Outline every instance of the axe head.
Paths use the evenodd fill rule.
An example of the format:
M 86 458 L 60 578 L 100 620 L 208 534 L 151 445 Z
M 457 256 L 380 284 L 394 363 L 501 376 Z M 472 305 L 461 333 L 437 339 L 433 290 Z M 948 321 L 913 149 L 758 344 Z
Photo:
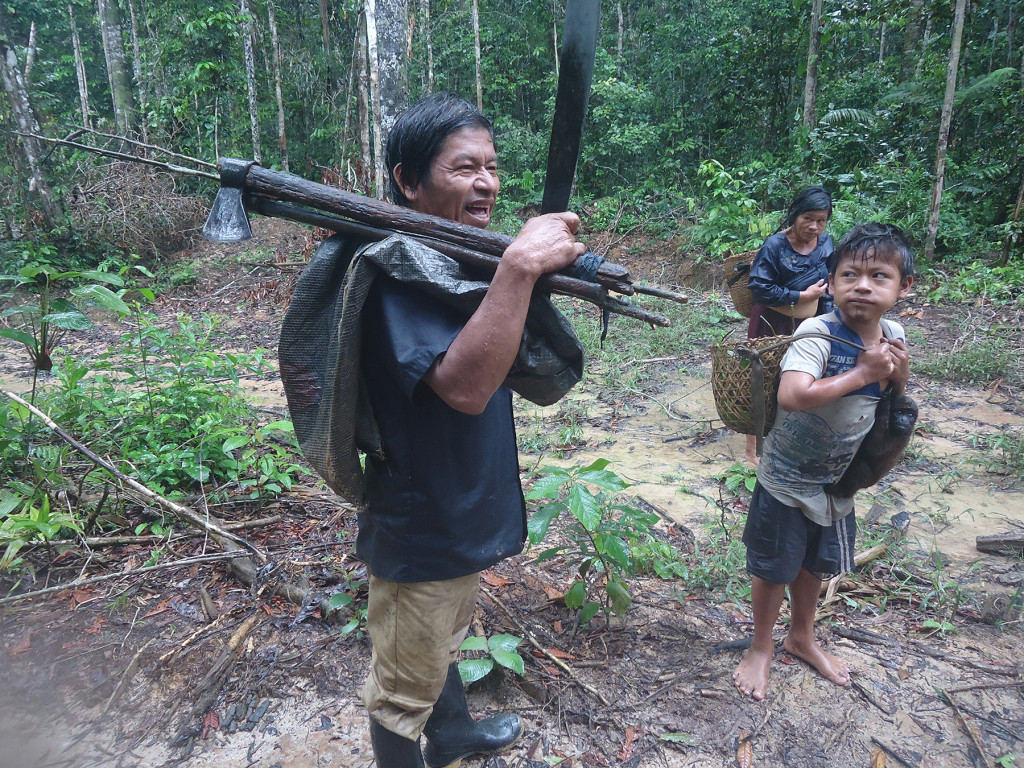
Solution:
M 245 178 L 254 161 L 220 158 L 218 162 L 221 184 L 203 229 L 204 239 L 220 242 L 235 242 L 252 238 L 252 233 L 243 201 Z

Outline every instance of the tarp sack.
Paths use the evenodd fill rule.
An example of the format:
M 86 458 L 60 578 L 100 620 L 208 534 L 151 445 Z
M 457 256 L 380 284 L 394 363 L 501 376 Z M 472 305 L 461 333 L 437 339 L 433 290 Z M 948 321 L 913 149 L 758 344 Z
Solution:
M 381 274 L 414 286 L 470 317 L 482 301 L 490 283 L 471 277 L 458 262 L 415 241 L 398 235 L 371 244 L 337 235 L 323 242 L 300 277 L 283 322 L 279 346 L 280 371 L 297 440 L 305 457 L 330 488 L 354 505 L 361 505 L 365 495 L 359 452 L 383 458 L 378 427 L 372 413 L 360 367 L 362 309 L 373 281 Z M 570 323 L 542 293 L 533 294 L 519 352 L 505 383 L 521 396 L 541 406 L 557 402 L 583 377 L 583 348 Z

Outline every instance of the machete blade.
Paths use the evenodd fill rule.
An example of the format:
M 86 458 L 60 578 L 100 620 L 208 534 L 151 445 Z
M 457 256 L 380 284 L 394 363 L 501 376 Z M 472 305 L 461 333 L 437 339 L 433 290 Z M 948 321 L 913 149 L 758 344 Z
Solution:
M 600 0 L 567 0 L 555 108 L 550 139 L 547 170 L 541 212 L 546 213 L 567 210 L 578 159 L 583 128 L 593 73 L 600 16 Z

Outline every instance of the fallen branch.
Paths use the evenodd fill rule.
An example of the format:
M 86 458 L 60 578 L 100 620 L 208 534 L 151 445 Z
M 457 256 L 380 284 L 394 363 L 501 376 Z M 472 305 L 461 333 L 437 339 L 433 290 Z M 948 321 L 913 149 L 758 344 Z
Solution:
M 105 704 L 100 716 L 101 718 L 105 716 L 111 707 L 120 697 L 137 670 L 141 656 L 150 645 L 157 639 L 154 637 L 147 641 L 134 655 L 132 659 L 124 671 L 117 685 Z
M 197 564 L 250 557 L 249 553 L 238 551 L 233 552 L 213 553 L 135 569 L 131 571 L 106 574 L 99 576 L 75 580 L 75 581 L 21 594 L 0 598 L 0 605 L 13 603 L 45 595 L 51 594 L 128 576 L 134 576 L 172 568 Z
M 918 768 L 918 765 L 902 755 L 895 748 L 891 747 L 875 737 L 871 737 L 871 741 L 879 747 L 885 752 L 897 760 L 908 768 Z
M 998 554 L 1015 555 L 1021 554 L 1024 549 L 1024 532 L 1016 531 L 1011 531 L 1005 533 L 981 536 L 976 536 L 976 549 L 981 552 Z
M 587 691 L 600 701 L 606 707 L 611 706 L 609 701 L 598 691 L 578 678 L 567 664 L 553 655 L 539 643 L 533 635 L 512 613 L 503 603 L 485 587 L 481 585 L 481 592 L 487 596 L 494 604 L 498 606 L 532 645 L 560 669 L 564 672 L 578 685 Z
M 226 541 L 234 542 L 237 546 L 245 549 L 260 562 L 266 562 L 267 556 L 256 547 L 231 533 L 209 519 L 205 519 L 190 508 L 168 500 L 122 472 L 109 462 L 96 454 L 65 431 L 44 413 L 34 406 L 12 392 L 4 391 L 4 395 L 21 405 L 37 416 L 58 436 L 95 464 L 106 470 L 126 485 L 176 516 L 206 531 L 221 545 Z
M 126 536 L 89 537 L 83 539 L 83 543 L 90 548 L 119 545 L 146 544 L 158 543 L 167 540 L 167 536 L 160 536 L 152 535 Z M 222 524 L 222 528 L 227 531 L 243 530 L 271 525 L 282 521 L 286 515 L 277 515 L 275 516 L 240 522 Z M 180 535 L 171 537 L 171 541 L 205 535 L 204 533 L 196 531 L 184 532 Z
M 985 750 L 975 730 L 966 719 L 950 693 L 946 691 L 939 689 L 940 696 L 951 706 L 957 720 L 967 732 L 977 752 L 986 768 L 991 768 L 992 763 Z

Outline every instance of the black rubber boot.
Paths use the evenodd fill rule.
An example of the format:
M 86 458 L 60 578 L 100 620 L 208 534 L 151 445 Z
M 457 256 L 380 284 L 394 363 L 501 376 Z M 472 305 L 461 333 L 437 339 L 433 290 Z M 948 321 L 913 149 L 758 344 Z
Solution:
M 370 723 L 370 735 L 377 768 L 424 768 L 423 754 L 420 749 L 419 740 L 413 741 L 397 734 L 383 727 L 371 718 Z
M 424 753 L 426 764 L 432 768 L 456 768 L 464 757 L 475 754 L 497 752 L 513 744 L 524 732 L 518 715 L 500 714 L 478 721 L 471 717 L 457 663 L 449 666 L 445 685 L 424 728 L 426 743 Z

